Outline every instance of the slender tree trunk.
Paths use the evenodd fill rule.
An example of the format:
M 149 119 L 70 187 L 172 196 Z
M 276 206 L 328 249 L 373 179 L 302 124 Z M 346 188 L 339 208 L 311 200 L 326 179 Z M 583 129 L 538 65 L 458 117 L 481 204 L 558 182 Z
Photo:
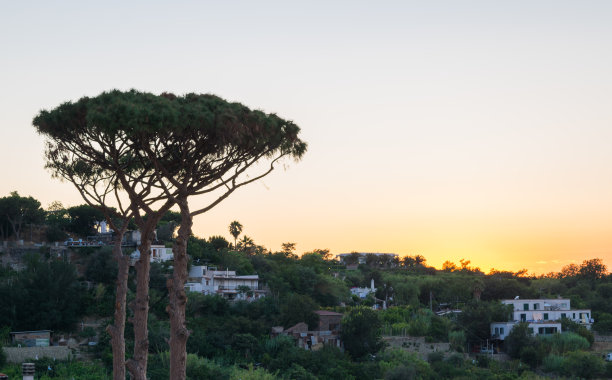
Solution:
M 149 289 L 150 257 L 151 246 L 154 236 L 154 232 L 156 223 L 159 218 L 150 217 L 144 225 L 141 231 L 141 243 L 138 248 L 140 253 L 140 257 L 135 266 L 137 273 L 137 285 L 136 298 L 130 303 L 133 314 L 132 320 L 134 332 L 134 346 L 133 357 L 126 364 L 129 371 L 132 376 L 133 380 L 146 380 L 146 376 L 148 360 L 148 351 L 149 347 L 148 334 Z
M 179 229 L 177 238 L 173 247 L 174 265 L 172 278 L 168 280 L 167 286 L 169 291 L 169 300 L 168 311 L 170 319 L 170 379 L 175 380 L 184 380 L 186 377 L 186 344 L 190 333 L 186 325 L 185 312 L 187 300 L 184 285 L 188 275 L 187 250 L 187 242 L 191 234 L 192 222 L 192 217 L 190 214 L 186 198 L 178 201 L 181 214 L 181 224 Z
M 20 236 L 21 222 L 18 220 L 14 220 L 10 218 L 7 215 L 7 219 L 11 225 L 13 232 L 16 241 L 20 240 Z
M 126 373 L 125 362 L 125 342 L 124 335 L 125 329 L 126 309 L 127 286 L 129 270 L 129 256 L 124 256 L 122 251 L 121 244 L 125 232 L 125 228 L 118 233 L 113 246 L 113 255 L 118 264 L 118 271 L 116 283 L 116 293 L 114 319 L 114 325 L 108 325 L 107 330 L 111 337 L 111 341 L 113 358 L 113 380 L 125 380 Z

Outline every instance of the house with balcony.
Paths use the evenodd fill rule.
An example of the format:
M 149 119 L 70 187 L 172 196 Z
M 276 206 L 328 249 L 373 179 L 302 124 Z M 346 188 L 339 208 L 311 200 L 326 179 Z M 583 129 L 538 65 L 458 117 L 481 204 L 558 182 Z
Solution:
M 517 297 L 512 300 L 501 300 L 503 304 L 512 306 L 512 314 L 511 321 L 503 322 L 495 322 L 491 323 L 491 335 L 493 339 L 504 340 L 508 335 L 513 327 L 520 322 L 527 322 L 530 332 L 535 335 L 542 335 L 553 334 L 561 331 L 561 319 L 566 318 L 586 327 L 590 330 L 594 321 L 592 317 L 590 309 L 571 309 L 570 300 L 562 298 L 554 299 L 521 299 Z
M 203 294 L 216 294 L 221 296 L 230 300 L 255 300 L 261 297 L 265 296 L 265 291 L 260 287 L 258 274 L 248 275 L 236 275 L 236 271 L 224 270 L 219 270 L 215 267 L 201 266 L 192 266 L 189 272 L 188 279 L 185 285 L 185 290 L 192 292 L 199 292 Z

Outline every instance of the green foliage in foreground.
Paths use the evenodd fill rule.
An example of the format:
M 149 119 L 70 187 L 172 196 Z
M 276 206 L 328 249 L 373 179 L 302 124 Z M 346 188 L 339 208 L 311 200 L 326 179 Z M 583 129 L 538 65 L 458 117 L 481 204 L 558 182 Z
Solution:
M 74 361 L 60 361 L 47 358 L 37 360 L 30 360 L 28 361 L 36 364 L 36 380 L 108 380 L 112 378 L 111 374 L 100 364 L 96 362 Z M 1 368 L 0 372 L 7 375 L 9 379 L 21 379 L 22 375 L 21 364 L 8 364 Z
M 351 309 L 342 320 L 341 338 L 347 351 L 354 359 L 359 360 L 363 359 L 368 355 L 374 355 L 384 346 L 381 337 L 381 324 L 379 314 L 370 308 L 363 306 Z

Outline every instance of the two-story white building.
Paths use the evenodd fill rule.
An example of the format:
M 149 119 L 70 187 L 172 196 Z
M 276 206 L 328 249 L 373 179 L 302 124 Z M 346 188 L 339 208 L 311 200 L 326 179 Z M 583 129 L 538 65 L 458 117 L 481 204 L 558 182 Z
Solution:
M 518 297 L 512 300 L 502 300 L 501 302 L 506 305 L 512 305 L 512 320 L 508 322 L 495 322 L 491 323 L 491 336 L 495 339 L 504 340 L 514 326 L 520 322 L 528 322 L 531 333 L 535 335 L 544 334 L 552 334 L 557 332 L 561 332 L 561 318 L 567 318 L 590 329 L 594 321 L 591 316 L 591 309 L 571 309 L 570 304 L 570 300 L 561 298 L 555 299 L 521 299 Z
M 163 245 L 151 245 L 151 249 L 150 262 L 155 262 L 160 263 L 168 261 L 173 259 L 172 248 L 168 248 Z M 140 259 L 140 253 L 137 248 L 131 255 L 132 264 Z
M 238 276 L 235 271 L 223 270 L 218 270 L 214 267 L 200 266 L 192 266 L 189 272 L 188 281 L 185 285 L 186 291 L 197 292 L 205 294 L 217 294 L 231 300 L 237 299 L 250 300 L 254 300 L 264 296 L 266 292 L 259 288 L 259 279 L 258 275 L 246 275 Z

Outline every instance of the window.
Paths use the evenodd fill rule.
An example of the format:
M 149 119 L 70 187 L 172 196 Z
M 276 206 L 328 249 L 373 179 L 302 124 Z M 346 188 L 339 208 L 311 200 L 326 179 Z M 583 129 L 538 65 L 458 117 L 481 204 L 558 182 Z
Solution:
M 544 313 L 544 320 L 549 320 L 549 314 L 548 313 Z
M 575 319 L 576 317 L 575 313 L 573 313 L 573 317 L 571 318 Z
M 499 335 L 499 328 L 497 327 L 495 327 L 495 335 Z
M 531 327 L 528 328 L 530 334 L 533 335 L 534 331 L 535 330 Z
M 523 304 L 523 310 L 527 311 L 528 309 L 529 311 L 529 305 L 530 304 L 527 303 Z
M 539 308 L 539 303 L 535 303 L 533 307 L 533 310 L 538 310 Z
M 503 335 L 504 335 L 504 329 L 502 326 L 500 329 L 500 334 Z
M 209 280 L 206 280 L 206 286 L 210 285 L 209 284 Z
M 561 318 L 566 318 L 566 313 L 561 313 Z
M 538 334 L 544 334 L 544 329 L 545 328 L 542 327 L 538 328 Z
M 524 321 L 522 322 L 526 321 L 526 314 L 520 314 L 520 317 L 521 321 Z

